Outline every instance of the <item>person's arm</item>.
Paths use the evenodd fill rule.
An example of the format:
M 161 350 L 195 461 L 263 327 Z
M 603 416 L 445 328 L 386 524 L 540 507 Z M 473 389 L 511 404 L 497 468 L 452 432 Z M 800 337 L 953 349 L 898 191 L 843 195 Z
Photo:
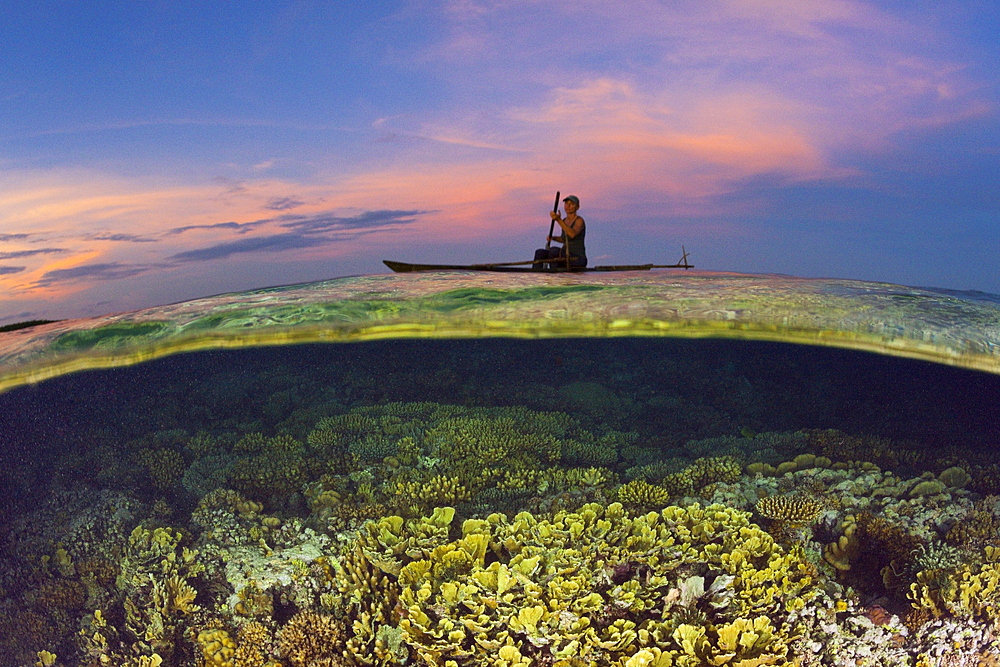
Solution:
M 564 231 L 564 237 L 571 238 L 575 238 L 584 227 L 584 220 L 578 216 L 574 221 L 572 226 L 566 223 L 565 220 L 560 217 L 553 218 Z

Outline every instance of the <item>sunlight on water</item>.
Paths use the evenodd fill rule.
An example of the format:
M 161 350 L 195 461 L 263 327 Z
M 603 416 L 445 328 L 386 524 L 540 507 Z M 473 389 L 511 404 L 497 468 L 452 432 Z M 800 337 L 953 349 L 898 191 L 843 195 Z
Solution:
M 125 314 L 51 324 L 0 336 L 0 390 L 83 369 L 127 365 L 182 351 L 278 344 L 404 338 L 619 336 L 722 337 L 828 345 L 924 359 L 999 373 L 1000 305 L 993 301 L 883 283 L 697 272 L 642 274 L 547 276 L 478 273 L 379 275 L 223 295 Z

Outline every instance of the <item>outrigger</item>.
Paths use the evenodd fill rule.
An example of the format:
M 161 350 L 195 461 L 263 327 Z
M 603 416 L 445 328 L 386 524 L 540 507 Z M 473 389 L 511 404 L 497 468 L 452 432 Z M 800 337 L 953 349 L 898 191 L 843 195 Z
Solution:
M 688 262 L 688 255 L 682 245 L 683 256 L 678 263 L 670 265 L 653 264 L 625 265 L 613 265 L 586 267 L 568 267 L 568 260 L 564 266 L 561 260 L 543 260 L 463 265 L 429 264 L 414 264 L 387 260 L 383 260 L 384 264 L 393 271 L 398 273 L 428 271 L 466 271 L 525 272 L 566 273 L 629 271 L 642 271 L 654 269 L 673 269 L 677 268 L 688 269 L 695 267 Z M 547 264 L 551 266 L 542 269 L 532 268 L 536 264 Z

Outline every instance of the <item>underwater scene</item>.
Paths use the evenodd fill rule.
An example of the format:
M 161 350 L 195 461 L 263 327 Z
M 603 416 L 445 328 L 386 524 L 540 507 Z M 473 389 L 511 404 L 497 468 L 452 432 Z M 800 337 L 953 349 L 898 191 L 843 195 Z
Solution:
M 219 296 L 120 315 L 45 324 L 0 334 L 0 665 L 274 667 L 401 665 L 670 667 L 786 665 L 980 666 L 1000 663 L 1000 303 L 995 297 L 859 282 L 691 272 L 608 276 L 440 275 L 369 276 Z

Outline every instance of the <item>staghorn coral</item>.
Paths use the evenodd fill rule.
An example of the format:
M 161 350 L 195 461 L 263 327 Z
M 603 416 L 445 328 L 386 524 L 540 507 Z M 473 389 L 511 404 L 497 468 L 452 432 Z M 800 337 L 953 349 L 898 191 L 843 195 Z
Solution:
M 732 456 L 719 456 L 715 457 L 705 457 L 697 459 L 685 472 L 690 479 L 695 490 L 714 483 L 732 483 L 739 479 L 742 471 L 739 462 Z
M 896 561 L 900 563 L 908 563 L 922 543 L 919 537 L 907 531 L 905 527 L 866 511 L 858 513 L 857 520 L 861 540 L 864 544 L 865 551 L 874 553 L 887 562 Z
M 304 444 L 286 435 L 273 438 L 257 438 L 258 434 L 251 434 L 255 437 L 247 436 L 234 447 L 235 452 L 247 451 L 249 455 L 243 456 L 233 463 L 229 473 L 229 484 L 235 489 L 253 496 L 269 496 L 297 491 L 308 481 L 319 476 L 323 470 L 324 464 L 323 460 L 309 452 Z
M 271 633 L 267 628 L 257 621 L 251 621 L 240 628 L 237 635 L 237 647 L 233 656 L 234 665 L 241 667 L 265 667 L 268 663 L 267 655 L 271 642 Z
M 717 457 L 704 457 L 696 459 L 693 463 L 682 470 L 665 475 L 660 482 L 660 486 L 667 490 L 670 496 L 690 496 L 705 489 L 705 487 L 719 483 L 731 483 L 737 481 L 741 474 L 741 467 L 734 457 L 726 455 Z
M 624 433 L 617 431 L 611 431 L 594 440 L 587 432 L 580 432 L 575 439 L 568 439 L 563 442 L 561 459 L 562 463 L 592 466 L 606 466 L 613 465 L 619 458 L 618 451 L 631 445 L 636 438 L 635 434 Z
M 413 482 L 397 481 L 389 487 L 389 496 L 395 496 L 393 503 L 404 507 L 417 506 L 426 509 L 438 506 L 451 505 L 471 499 L 471 494 L 457 477 L 450 477 L 442 475 L 436 475 L 424 482 Z

